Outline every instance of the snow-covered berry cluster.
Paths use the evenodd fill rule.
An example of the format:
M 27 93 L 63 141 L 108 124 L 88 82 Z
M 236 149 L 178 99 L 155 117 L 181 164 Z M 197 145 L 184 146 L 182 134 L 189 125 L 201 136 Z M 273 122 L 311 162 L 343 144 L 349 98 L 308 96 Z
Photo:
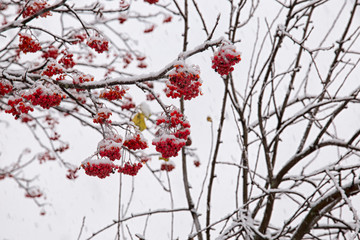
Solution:
M 186 144 L 187 139 L 190 134 L 190 125 L 183 114 L 181 114 L 179 110 L 174 107 L 169 111 L 169 116 L 163 116 L 156 120 L 156 125 L 160 128 L 156 134 L 156 138 L 151 143 L 156 146 L 156 151 L 162 154 L 162 157 L 165 158 L 174 157 L 178 155 L 178 153 Z
M 41 74 L 46 76 L 51 77 L 54 75 L 56 75 L 64 73 L 64 68 L 58 63 L 54 60 L 52 58 L 47 64 L 45 68 Z
M 68 52 L 69 51 L 63 50 L 61 52 L 63 55 L 58 62 L 64 66 L 66 68 L 72 68 L 75 64 L 74 60 L 73 59 L 73 54 Z
M 92 36 L 88 39 L 87 44 L 90 48 L 93 48 L 96 52 L 101 53 L 105 51 L 108 51 L 108 46 L 109 42 L 106 40 L 98 36 Z
M 167 83 L 167 87 L 165 90 L 167 97 L 175 98 L 179 98 L 183 96 L 185 100 L 189 100 L 198 96 L 201 92 L 200 87 L 202 83 L 199 76 L 200 72 L 198 67 L 194 65 L 192 66 L 188 66 L 183 63 L 175 65 L 173 70 L 169 73 L 169 77 Z
M 74 44 L 72 45 L 77 44 L 83 42 L 87 37 L 86 33 L 75 33 L 77 34 L 73 34 L 71 37 L 71 44 Z
M 61 101 L 66 97 L 64 94 L 61 94 L 61 90 L 55 85 L 49 84 L 45 86 L 41 84 L 36 84 L 35 87 L 29 90 L 23 92 L 21 96 L 25 99 L 29 101 L 30 101 L 33 106 L 40 105 L 43 109 L 48 109 L 52 107 L 60 105 Z
M 139 170 L 142 166 L 142 164 L 140 163 L 136 163 L 132 164 L 128 162 L 126 162 L 123 167 L 118 167 L 118 172 L 121 173 L 132 176 L 138 175 L 137 174 Z
M 160 153 L 161 153 L 163 158 L 168 158 L 177 156 L 182 147 L 186 145 L 186 141 L 179 139 L 172 135 L 166 134 L 164 134 L 160 136 L 162 137 L 155 138 L 152 143 L 152 144 L 156 146 L 156 151 Z
M 138 173 L 139 169 L 143 166 L 141 162 L 137 163 L 126 162 L 121 166 L 115 164 L 114 161 L 121 159 L 121 153 L 120 153 L 122 146 L 122 140 L 120 136 L 116 134 L 111 132 L 112 133 L 107 133 L 105 139 L 99 142 L 97 154 L 102 157 L 99 159 L 93 159 L 91 160 L 87 159 L 83 161 L 81 166 L 85 169 L 85 173 L 90 176 L 96 176 L 100 178 L 104 178 L 117 171 L 124 174 L 134 176 Z
M 93 120 L 94 123 L 104 124 L 107 123 L 111 123 L 111 120 L 109 119 L 112 114 L 110 110 L 106 108 L 102 107 L 104 108 L 99 108 L 97 113 L 94 119 Z
M 7 80 L 3 79 L 0 79 L 0 97 L 11 92 L 13 88 L 12 84 Z
M 25 18 L 29 16 L 31 16 L 35 14 L 41 10 L 49 6 L 45 0 L 30 0 L 29 2 L 28 0 L 26 7 L 23 11 L 22 13 L 22 17 Z M 40 15 L 40 17 L 45 17 L 53 15 L 48 11 Z
M 99 97 L 102 98 L 106 99 L 110 101 L 115 100 L 122 99 L 122 98 L 125 94 L 126 93 L 126 89 L 125 88 L 121 88 L 118 86 L 114 86 L 116 87 L 106 88 L 102 90 L 101 91 Z
M 96 176 L 102 179 L 108 176 L 116 170 L 117 166 L 107 158 L 103 158 L 101 159 L 97 159 L 91 160 L 93 159 L 87 159 L 83 162 L 81 166 L 84 168 L 86 174 L 90 176 Z
M 99 142 L 98 147 L 98 152 L 101 157 L 106 157 L 110 159 L 111 161 L 118 160 L 121 158 L 121 153 L 120 153 L 122 145 L 122 140 L 120 136 L 118 135 L 112 134 L 107 137 Z
M 7 113 L 12 114 L 17 120 L 22 114 L 26 114 L 30 111 L 32 111 L 34 110 L 30 104 L 23 101 L 24 100 L 20 97 L 21 98 L 16 98 L 12 96 L 10 96 L 8 100 L 8 107 L 9 108 L 5 109 L 5 113 Z
M 129 110 L 136 107 L 135 103 L 133 102 L 131 97 L 129 96 L 125 96 L 125 100 L 126 99 L 121 106 L 122 110 Z
M 216 52 L 215 52 L 213 57 L 212 58 L 212 68 L 221 75 L 227 75 L 234 70 L 233 65 L 239 63 L 241 59 L 240 55 L 241 54 L 236 51 L 236 47 L 233 45 L 224 43 Z
M 43 52 L 44 53 L 40 56 L 43 58 L 46 59 L 53 58 L 51 59 L 56 59 L 58 57 L 59 53 L 58 48 L 52 45 L 50 46 L 49 46 L 48 50 Z
M 94 77 L 92 75 L 88 74 L 79 74 L 71 76 L 73 77 L 73 84 L 78 84 L 78 85 L 86 82 L 90 82 L 94 81 Z M 77 92 L 84 91 L 84 89 L 76 88 L 76 90 Z
M 128 134 L 131 136 L 127 136 L 123 144 L 123 145 L 129 149 L 133 150 L 144 149 L 148 148 L 147 142 L 146 140 L 140 132 L 138 132 L 134 134 Z
M 20 51 L 21 51 L 26 54 L 26 53 L 30 52 L 33 53 L 38 51 L 42 49 L 41 48 L 40 43 L 34 40 L 30 35 L 23 33 L 19 33 L 20 38 L 19 41 L 19 47 Z

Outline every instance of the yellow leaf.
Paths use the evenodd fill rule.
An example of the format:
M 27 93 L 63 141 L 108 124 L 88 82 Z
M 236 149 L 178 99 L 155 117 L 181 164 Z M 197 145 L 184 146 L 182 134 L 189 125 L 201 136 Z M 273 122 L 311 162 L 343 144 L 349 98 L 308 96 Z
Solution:
M 147 128 L 146 126 L 144 117 L 145 117 L 143 113 L 137 113 L 132 120 L 136 126 L 138 126 L 140 131 L 142 131 L 146 129 Z
M 163 160 L 167 162 L 168 161 L 170 160 L 167 158 L 159 157 L 159 160 Z

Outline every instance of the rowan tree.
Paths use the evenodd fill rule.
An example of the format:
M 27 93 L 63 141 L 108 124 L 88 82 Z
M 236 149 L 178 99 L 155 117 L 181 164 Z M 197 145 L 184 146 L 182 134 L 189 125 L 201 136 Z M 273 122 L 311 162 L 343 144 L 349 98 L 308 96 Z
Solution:
M 89 219 L 88 212 L 83 216 L 70 207 L 74 218 L 80 218 L 76 239 L 103 239 L 115 235 L 115 239 L 293 239 L 359 239 L 360 226 L 358 196 L 360 189 L 359 153 L 360 149 L 358 64 L 360 60 L 359 43 L 360 30 L 358 9 L 360 4 L 357 0 L 271 0 L 227 0 L 215 1 L 185 0 L 113 0 L 105 1 L 41 0 L 1 0 L 0 5 L 2 23 L 0 30 L 0 109 L 3 153 L 14 150 L 5 164 L 0 154 L 0 184 L 16 183 L 25 196 L 36 204 L 44 221 L 52 210 L 46 191 L 40 187 L 45 177 L 34 178 L 28 173 L 50 164 L 64 177 L 57 180 L 56 186 L 64 186 L 70 181 L 84 207 L 96 211 L 96 219 Z M 105 196 L 118 200 L 114 206 L 95 206 L 86 198 L 78 181 L 90 185 L 117 186 L 116 191 L 107 192 Z M 27 126 L 28 132 L 15 137 L 33 145 L 33 150 L 22 149 L 21 142 L 15 146 L 6 143 L 8 125 Z M 81 152 L 83 159 L 74 159 L 79 141 L 75 128 L 86 134 L 87 149 Z M 71 191 L 63 187 L 61 192 Z

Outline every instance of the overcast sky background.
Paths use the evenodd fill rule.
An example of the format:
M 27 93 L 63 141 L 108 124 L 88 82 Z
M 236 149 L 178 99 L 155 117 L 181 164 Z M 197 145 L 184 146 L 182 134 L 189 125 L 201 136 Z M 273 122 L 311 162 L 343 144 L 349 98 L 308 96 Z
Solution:
M 56 162 L 48 162 L 41 165 L 35 163 L 25 169 L 24 176 L 29 177 L 38 176 L 34 182 L 46 195 L 46 202 L 50 204 L 44 208 L 46 215 L 40 216 L 40 210 L 31 200 L 24 197 L 24 191 L 18 188 L 16 183 L 10 179 L 0 180 L 0 239 L 7 240 L 36 239 L 77 239 L 84 215 L 86 219 L 81 239 L 86 239 L 93 233 L 117 219 L 118 201 L 119 175 L 115 174 L 105 179 L 86 176 L 82 169 L 74 182 L 65 178 L 66 171 Z M 192 198 L 197 201 L 202 180 L 205 173 L 210 151 L 211 137 L 211 125 L 205 118 L 210 115 L 214 121 L 214 135 L 217 127 L 222 102 L 223 86 L 222 80 L 211 68 L 211 49 L 191 58 L 187 62 L 200 65 L 202 82 L 203 95 L 185 104 L 186 114 L 191 124 L 193 147 L 198 149 L 197 153 L 201 162 L 200 168 L 195 168 L 192 163 L 193 158 L 188 157 Z M 138 40 L 138 48 L 148 56 L 147 62 L 150 67 L 146 70 L 137 70 L 139 74 L 158 70 L 177 58 L 182 49 L 182 22 L 179 17 L 174 17 L 170 24 L 161 24 L 162 16 L 156 19 L 158 25 L 153 33 L 145 35 L 142 27 L 130 20 L 121 26 L 128 35 Z M 123 176 L 123 203 L 127 204 L 131 191 L 132 179 L 135 185 L 135 190 L 129 213 L 137 213 L 158 209 L 170 209 L 170 195 L 163 191 L 157 181 L 147 169 L 143 167 L 136 177 Z M 245 80 L 248 73 L 250 59 L 258 22 L 260 27 L 260 40 L 266 31 L 265 18 L 269 23 L 273 20 L 280 7 L 276 2 L 263 0 L 250 23 L 245 27 L 239 30 L 237 36 L 242 41 L 236 44 L 237 50 L 242 53 L 242 61 L 235 68 L 234 74 L 239 92 L 245 90 L 240 80 Z M 0 112 L 0 167 L 5 166 L 14 161 L 24 148 L 32 148 L 29 158 L 41 150 L 32 137 L 27 127 L 14 121 L 9 115 Z M 62 155 L 69 162 L 78 165 L 95 151 L 101 136 L 90 129 L 82 127 L 78 122 L 62 118 L 58 128 L 62 138 L 70 143 L 70 149 Z M 227 166 L 217 165 L 220 178 L 216 178 L 213 194 L 213 205 L 212 220 L 218 219 L 234 210 L 234 188 L 237 169 Z M 209 28 L 213 26 L 218 13 L 222 13 L 220 22 L 213 39 L 223 36 L 228 24 L 228 1 L 219 1 L 197 0 Z M 240 152 L 236 139 L 236 129 L 232 113 L 229 106 L 226 117 L 226 125 L 224 129 L 224 142 L 221 146 L 220 161 L 239 162 Z M 149 239 L 170 239 L 171 214 L 159 214 L 150 216 L 145 237 Z M 312 40 L 316 46 L 320 38 L 325 32 L 328 25 L 327 19 L 336 15 L 343 1 L 329 1 L 314 17 L 314 22 L 318 21 L 318 27 L 313 30 Z M 187 207 L 182 182 L 180 158 L 175 158 L 176 169 L 169 174 L 173 191 L 175 208 Z M 190 13 L 189 50 L 201 44 L 206 38 L 199 19 L 191 4 Z M 174 238 L 185 239 L 192 223 L 190 213 L 184 212 L 175 214 Z M 142 234 L 146 217 L 142 217 L 125 223 L 133 234 L 138 233 Z M 143 3 L 139 0 L 133 2 L 132 10 L 144 13 L 148 10 L 160 8 Z M 355 109 L 352 117 L 342 116 L 347 126 L 357 125 L 360 120 L 360 111 Z M 117 227 L 113 227 L 93 239 L 114 239 Z M 280 219 L 288 213 L 289 205 L 278 206 L 275 217 Z M 296 143 L 297 131 L 286 134 L 289 147 Z M 56 22 L 56 16 L 41 20 L 45 27 L 53 27 Z M 140 104 L 146 98 L 138 91 L 133 91 L 135 103 Z M 154 157 L 149 164 L 154 169 L 159 168 L 161 162 Z M 342 31 L 345 15 L 336 27 L 336 32 Z M 104 72 L 91 72 L 96 78 L 101 78 Z M 163 98 L 166 103 L 177 104 L 177 101 Z M 153 111 L 160 111 L 153 102 L 150 106 Z M 160 92 L 164 86 L 156 83 L 155 88 Z M 353 1 L 348 1 L 346 10 L 348 13 Z M 269 43 L 264 46 L 265 52 L 271 48 Z M 106 1 L 107 4 L 117 4 L 118 1 Z M 285 67 L 287 62 L 285 51 L 283 54 Z M 286 144 L 282 156 L 287 157 Z M 164 172 L 161 177 L 166 184 L 166 176 Z M 352 133 L 343 128 L 344 135 Z M 355 80 L 359 76 L 358 72 L 353 74 Z M 204 203 L 199 210 L 204 213 Z M 278 21 L 285 19 L 283 13 Z M 151 138 L 148 137 L 148 144 L 151 145 Z M 360 203 L 354 204 L 360 209 Z M 204 227 L 204 215 L 201 219 Z M 272 29 L 273 35 L 277 24 Z M 358 13 L 355 19 L 360 20 Z M 150 149 L 154 152 L 152 145 Z

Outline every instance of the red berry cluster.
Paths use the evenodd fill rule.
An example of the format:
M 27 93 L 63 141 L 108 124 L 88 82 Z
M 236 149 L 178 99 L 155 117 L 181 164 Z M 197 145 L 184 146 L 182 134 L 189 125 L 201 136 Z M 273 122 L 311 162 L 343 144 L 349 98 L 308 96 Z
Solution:
M 90 176 L 96 176 L 102 179 L 108 176 L 115 171 L 116 167 L 113 163 L 92 163 L 88 162 L 82 165 L 82 166 L 84 169 L 86 174 Z
M 52 58 L 52 59 L 56 59 L 58 56 L 59 55 L 58 48 L 52 45 L 50 46 L 49 46 L 48 50 L 44 52 L 43 53 L 41 57 L 45 59 Z
M 8 6 L 7 7 L 7 3 L 0 2 L 0 11 L 6 10 Z
M 143 68 L 141 69 L 146 68 L 147 68 L 147 64 L 143 62 L 141 62 L 136 66 L 139 68 Z
M 164 134 L 162 137 L 154 139 L 152 143 L 152 144 L 156 146 L 156 151 L 162 154 L 162 157 L 165 158 L 175 157 L 178 156 L 178 153 L 181 149 L 187 143 L 184 140 L 175 138 L 173 135 L 168 135 Z
M 97 113 L 94 119 L 93 120 L 94 123 L 104 124 L 105 123 L 111 123 L 111 119 L 110 121 L 109 119 L 112 114 L 111 111 L 105 108 L 100 108 Z
M 123 145 L 132 150 L 144 149 L 148 148 L 148 146 L 146 141 L 141 134 L 142 133 L 137 133 L 136 135 L 132 135 L 131 137 L 126 139 L 123 144 Z
M 29 189 L 28 189 L 25 195 L 25 197 L 30 198 L 38 198 L 42 196 L 44 194 L 37 188 L 31 188 Z
M 16 117 L 14 118 L 17 119 L 22 115 L 20 114 L 26 114 L 30 111 L 32 111 L 34 110 L 30 105 L 29 103 L 24 103 L 22 98 L 16 98 L 11 97 L 10 99 L 9 97 L 8 104 L 9 108 L 5 110 L 5 113 L 9 113 Z
M 41 74 L 46 76 L 51 77 L 54 75 L 62 74 L 64 71 L 63 67 L 61 65 L 54 61 L 49 61 L 45 68 Z
M 81 84 L 85 82 L 90 82 L 94 81 L 94 77 L 92 75 L 88 74 L 84 74 L 80 75 L 74 75 L 73 78 L 73 83 L 76 84 Z M 77 88 L 76 90 L 77 92 L 84 91 L 84 89 L 79 89 Z
M 125 0 L 120 0 L 119 5 L 121 10 L 125 10 L 125 9 L 129 8 L 130 4 Z
M 160 0 L 144 0 L 144 2 L 148 2 L 150 4 L 154 4 L 158 2 Z
M 160 129 L 157 133 L 157 137 L 153 140 L 152 144 L 156 146 L 156 151 L 160 152 L 163 158 L 176 157 L 183 146 L 184 147 L 186 145 L 187 139 L 190 134 L 190 126 L 189 122 L 185 119 L 184 115 L 174 108 L 170 111 L 169 116 L 160 118 L 156 120 L 156 125 L 160 127 Z
M 138 175 L 137 174 L 139 170 L 140 168 L 141 170 L 142 164 L 140 163 L 136 163 L 132 164 L 128 162 L 126 162 L 123 167 L 118 167 L 118 172 L 121 173 L 132 176 Z
M 59 121 L 55 118 L 53 118 L 49 113 L 47 116 L 46 114 L 44 121 L 50 129 L 54 130 L 57 124 L 59 124 Z
M 74 179 L 75 179 L 79 176 L 77 175 L 76 174 L 78 170 L 78 168 L 74 169 L 75 170 L 71 169 L 68 169 L 68 175 L 67 173 L 66 177 L 71 180 Z
M 53 136 L 49 137 L 50 140 L 55 141 L 59 140 L 61 135 L 54 131 L 54 132 Z
M 29 16 L 31 16 L 35 14 L 41 10 L 50 6 L 45 2 L 47 1 L 39 0 L 30 0 L 26 6 L 22 13 L 23 18 L 25 18 Z M 49 11 L 39 15 L 42 17 L 50 16 L 52 15 Z
M 21 122 L 26 123 L 27 123 L 33 120 L 34 119 L 27 114 L 24 114 L 24 113 L 20 115 L 21 121 Z
M 60 152 L 61 153 L 69 149 L 69 144 L 65 143 L 62 144 L 62 145 L 57 148 L 56 147 L 54 151 L 56 152 Z
M 151 158 L 147 156 L 142 156 L 144 157 L 141 157 L 140 161 L 144 164 L 149 161 L 151 160 Z
M 103 39 L 99 37 L 90 37 L 87 42 L 87 45 L 91 48 L 93 48 L 96 52 L 101 53 L 105 51 L 108 51 L 108 41 Z
M 144 30 L 144 33 L 148 33 L 153 32 L 154 28 L 155 30 L 155 25 L 154 24 Z
M 31 90 L 26 93 L 23 93 L 22 96 L 25 99 L 31 102 L 33 106 L 40 105 L 43 109 L 48 109 L 52 107 L 60 105 L 62 99 L 66 97 L 65 95 L 61 95 L 58 91 L 54 91 L 51 87 L 45 88 L 45 86 L 40 85 L 34 89 Z M 51 86 L 54 87 L 54 85 Z
M 156 121 L 156 125 L 174 129 L 175 130 L 174 133 L 178 132 L 179 130 L 183 131 L 182 130 L 190 128 L 190 124 L 189 123 L 186 119 L 184 115 L 177 109 L 175 107 L 170 111 L 169 116 L 170 117 L 161 117 Z M 182 138 L 185 139 L 188 137 L 186 135 L 186 138 Z
M 64 50 L 61 52 L 63 55 L 59 61 L 59 63 L 64 64 L 62 65 L 66 68 L 72 68 L 75 64 L 74 60 L 73 59 L 73 54 L 68 52 Z
M 13 87 L 12 84 L 8 81 L 4 79 L 0 79 L 0 97 L 6 94 L 7 94 L 12 91 Z
M 227 75 L 235 69 L 232 66 L 240 62 L 241 58 L 240 53 L 236 52 L 236 48 L 234 45 L 226 44 L 225 44 L 220 47 L 218 51 L 215 52 L 213 57 L 212 58 L 212 68 L 221 75 Z
M 46 153 L 39 154 L 38 157 L 39 163 L 41 164 L 47 161 L 53 161 L 57 159 L 53 156 L 51 156 L 49 152 L 44 152 Z
M 113 100 L 122 99 L 122 98 L 126 92 L 127 91 L 123 88 L 118 87 L 120 86 L 116 86 L 114 87 L 105 89 L 101 91 L 99 97 L 102 98 L 112 101 Z
M 168 23 L 172 21 L 172 16 L 170 15 L 166 15 L 163 21 L 163 23 Z
M 199 167 L 200 165 L 200 161 L 198 160 L 194 160 L 194 162 L 193 162 L 195 166 L 195 167 Z
M 124 63 L 125 63 L 123 68 L 127 68 L 128 65 L 132 62 L 133 58 L 131 54 L 130 53 L 126 53 L 123 57 L 123 59 Z
M 114 134 L 114 135 L 108 137 L 99 142 L 98 147 L 98 151 L 101 157 L 107 157 L 112 161 L 116 160 L 117 158 L 118 160 L 121 158 L 121 154 L 120 152 L 122 144 L 121 145 L 122 140 L 120 136 Z
M 161 166 L 160 170 L 161 169 L 163 171 L 171 172 L 175 167 L 172 163 L 162 163 Z
M 196 97 L 201 94 L 200 87 L 202 83 L 199 76 L 199 70 L 196 66 L 189 67 L 185 65 L 175 65 L 175 69 L 169 73 L 169 78 L 167 83 L 167 87 L 165 90 L 167 97 L 175 98 L 179 98 L 183 96 L 185 100 L 189 100 Z
M 129 110 L 136 107 L 134 102 L 132 102 L 132 98 L 130 97 L 126 97 L 127 101 L 124 102 L 121 106 L 122 110 L 127 109 L 125 110 Z
M 154 95 L 150 93 L 149 92 L 146 96 L 146 100 L 148 101 L 152 101 L 156 99 Z M 158 94 L 156 94 L 156 97 L 158 98 L 161 96 Z
M 71 43 L 72 44 L 76 44 L 84 41 L 87 37 L 88 36 L 84 33 L 80 33 L 82 34 L 75 34 L 72 36 L 73 37 L 71 38 L 76 40 L 72 40 Z
M 123 14 L 119 16 L 118 19 L 120 24 L 122 24 L 127 20 L 127 16 Z
M 182 139 L 187 140 L 189 135 L 190 135 L 190 131 L 189 128 L 185 128 L 180 130 L 179 130 L 174 133 L 174 136 L 180 139 Z
M 41 48 L 40 43 L 33 40 L 31 36 L 27 34 L 21 34 L 20 32 L 19 37 L 20 35 L 19 44 L 19 49 L 25 54 L 29 52 L 33 53 L 38 51 L 42 49 Z

